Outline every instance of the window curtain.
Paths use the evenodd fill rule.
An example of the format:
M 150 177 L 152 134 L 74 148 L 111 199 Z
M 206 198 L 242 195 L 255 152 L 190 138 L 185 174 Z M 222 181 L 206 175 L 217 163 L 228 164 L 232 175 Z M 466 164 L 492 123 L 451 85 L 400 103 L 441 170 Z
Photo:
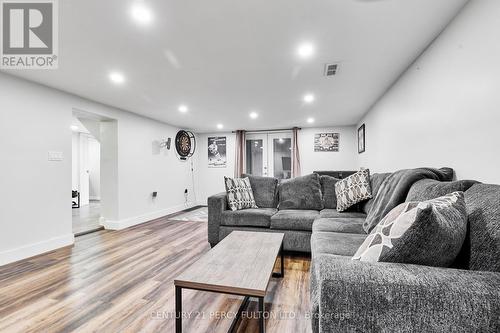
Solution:
M 237 130 L 236 132 L 235 154 L 235 162 L 234 177 L 236 178 L 240 178 L 244 172 L 244 168 L 245 146 L 245 131 L 241 130 Z
M 299 128 L 296 127 L 292 129 L 292 178 L 301 176 L 301 169 L 300 156 L 298 144 L 298 134 Z

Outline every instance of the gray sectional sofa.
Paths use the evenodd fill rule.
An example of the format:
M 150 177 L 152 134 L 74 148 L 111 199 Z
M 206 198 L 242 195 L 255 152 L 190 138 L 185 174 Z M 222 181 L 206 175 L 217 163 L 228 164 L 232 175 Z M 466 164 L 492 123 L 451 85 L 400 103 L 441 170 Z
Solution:
M 322 183 L 320 178 L 328 177 L 315 174 L 304 177 L 305 181 L 318 187 L 319 195 L 315 198 L 304 198 L 308 203 L 304 206 L 318 209 L 290 209 L 286 206 L 292 206 L 287 202 L 283 202 L 279 205 L 279 192 L 285 190 L 276 178 L 245 175 L 249 177 L 256 203 L 259 208 L 241 210 L 234 212 L 228 209 L 226 194 L 225 192 L 208 197 L 208 240 L 212 247 L 230 233 L 235 230 L 278 232 L 284 233 L 284 250 L 311 253 L 311 238 L 316 221 L 323 222 L 334 219 L 338 228 L 338 240 L 339 253 L 355 252 L 366 236 L 361 227 L 362 222 L 366 215 L 365 211 L 355 211 L 340 213 L 334 208 L 324 208 L 320 187 Z M 287 191 L 299 193 L 303 192 L 304 180 L 293 184 L 289 181 Z M 318 202 L 310 202 L 314 199 Z M 349 249 L 343 249 L 346 245 Z
M 419 175 L 406 182 L 407 188 L 398 192 L 393 190 L 389 181 L 393 174 L 374 174 L 371 178 L 373 198 L 358 205 L 355 210 L 340 214 L 332 208 L 317 210 L 280 210 L 278 206 L 280 187 L 277 180 L 270 178 L 250 177 L 258 207 L 262 208 L 236 212 L 228 211 L 225 193 L 209 197 L 209 242 L 213 246 L 233 230 L 251 230 L 271 232 L 281 232 L 285 234 L 284 249 L 290 251 L 311 252 L 311 311 L 313 332 L 500 332 L 500 185 L 489 185 L 471 181 L 442 181 L 425 177 L 410 171 L 409 175 Z M 367 216 L 384 198 L 380 195 L 391 196 L 392 203 L 433 199 L 454 191 L 464 191 L 468 214 L 468 234 L 460 254 L 452 268 L 444 268 L 395 263 L 371 263 L 350 260 L 367 235 L 363 227 Z M 327 197 L 332 194 L 322 187 L 322 195 Z

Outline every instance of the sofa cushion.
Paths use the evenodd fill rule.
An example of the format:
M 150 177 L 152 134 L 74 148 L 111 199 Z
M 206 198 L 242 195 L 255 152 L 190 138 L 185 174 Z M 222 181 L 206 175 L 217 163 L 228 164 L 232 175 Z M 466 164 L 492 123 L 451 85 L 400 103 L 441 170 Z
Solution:
M 326 254 L 313 255 L 310 272 L 311 317 L 312 331 L 316 333 L 367 332 L 385 333 L 390 332 L 454 332 L 487 332 L 491 333 L 500 331 L 500 274 L 493 272 L 478 272 L 404 264 L 386 263 L 373 263 L 353 261 Z
M 274 208 L 252 208 L 243 210 L 233 211 L 227 210 L 222 212 L 221 221 L 221 225 L 227 226 L 231 226 L 262 227 L 269 228 L 271 223 L 271 218 L 278 210 Z
M 288 230 L 293 230 L 312 231 L 312 226 L 315 219 L 319 217 L 319 212 L 315 210 L 281 210 L 271 217 L 271 228 L 275 229 Z
M 452 265 L 460 252 L 466 235 L 467 221 L 467 215 L 463 192 L 455 192 L 445 196 L 427 201 L 403 203 L 392 210 L 376 227 L 361 246 L 353 258 L 355 260 L 378 262 L 376 261 L 415 264 L 440 267 L 448 267 Z
M 468 190 L 471 186 L 479 182 L 470 180 L 462 180 L 450 182 L 443 182 L 431 179 L 424 179 L 419 181 L 418 181 L 412 185 L 406 198 L 406 202 L 415 201 L 424 201 L 429 200 L 440 197 L 453 192 L 460 191 L 464 192 Z
M 320 211 L 320 217 L 323 218 L 362 218 L 366 218 L 366 214 L 361 212 L 351 211 L 338 212 L 336 209 L 324 209 Z
M 253 196 L 253 192 L 248 178 L 234 178 L 224 177 L 225 184 L 229 208 L 233 211 L 250 208 L 258 208 L 256 204 Z
M 459 267 L 474 270 L 500 272 L 500 185 L 476 184 L 471 187 L 465 194 L 468 217 L 469 228 L 467 237 L 459 259 Z
M 313 232 L 311 239 L 311 249 L 313 257 L 314 257 L 320 254 L 329 254 L 345 256 L 353 256 L 362 243 L 366 239 L 367 235 L 330 232 Z
M 309 175 L 295 178 L 283 181 L 279 186 L 279 209 L 282 210 L 294 209 L 311 210 L 321 210 L 323 206 L 320 183 L 318 174 L 311 174 Z
M 248 177 L 251 185 L 254 197 L 256 204 L 259 208 L 277 208 L 277 197 L 278 179 L 273 177 L 265 177 L 249 175 L 244 174 L 242 177 Z
M 320 181 L 322 194 L 323 204 L 324 208 L 331 209 L 337 209 L 337 199 L 335 189 L 335 185 L 339 180 L 339 179 L 326 175 L 320 175 Z
M 365 218 L 319 218 L 314 221 L 313 228 L 313 232 L 335 232 L 339 233 L 362 234 L 366 236 L 365 232 L 362 226 Z
M 365 200 L 372 198 L 372 194 L 371 190 L 369 169 L 361 169 L 360 171 L 346 178 L 339 181 L 335 184 L 335 188 L 337 197 L 337 210 L 340 212 L 347 210 L 350 207 Z
M 311 233 L 310 231 L 288 230 L 282 230 L 265 228 L 253 227 L 227 226 L 220 226 L 219 231 L 219 239 L 222 240 L 233 231 L 239 230 L 240 231 L 268 232 L 282 233 L 284 234 L 283 247 L 284 251 L 289 251 L 306 253 L 310 254 L 311 250 L 311 242 L 310 244 Z

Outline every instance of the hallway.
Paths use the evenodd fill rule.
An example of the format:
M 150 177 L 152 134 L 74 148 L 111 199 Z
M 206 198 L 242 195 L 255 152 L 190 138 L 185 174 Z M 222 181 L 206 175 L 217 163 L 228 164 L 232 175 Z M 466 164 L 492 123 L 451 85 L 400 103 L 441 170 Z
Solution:
M 72 230 L 75 235 L 78 235 L 82 233 L 89 233 L 87 232 L 103 229 L 99 222 L 101 214 L 101 206 L 100 201 L 90 200 L 89 205 L 79 207 L 72 210 L 73 215 L 72 218 Z

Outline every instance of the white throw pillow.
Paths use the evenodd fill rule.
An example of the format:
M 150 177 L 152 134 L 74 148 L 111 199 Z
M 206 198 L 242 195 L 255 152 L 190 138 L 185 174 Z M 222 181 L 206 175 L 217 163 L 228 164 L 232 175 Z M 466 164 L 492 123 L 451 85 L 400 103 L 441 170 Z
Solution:
M 224 177 L 227 196 L 229 208 L 233 211 L 250 208 L 258 208 L 255 202 L 249 178 L 232 178 Z
M 335 190 L 337 198 L 337 211 L 342 212 L 354 205 L 365 200 L 372 198 L 372 194 L 370 182 L 370 176 L 369 169 L 361 169 L 360 171 L 346 178 L 339 181 L 335 185 Z

